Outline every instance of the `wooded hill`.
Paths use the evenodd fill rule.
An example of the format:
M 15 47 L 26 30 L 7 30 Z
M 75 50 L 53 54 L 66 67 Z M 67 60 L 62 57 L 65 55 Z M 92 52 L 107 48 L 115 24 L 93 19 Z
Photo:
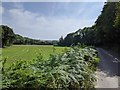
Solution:
M 80 29 L 75 32 L 68 34 L 65 38 L 61 37 L 59 40 L 59 45 L 64 46 L 76 45 L 79 42 L 83 44 L 90 45 L 100 46 L 115 47 L 119 47 L 120 45 L 120 2 L 106 2 L 101 13 L 98 17 L 97 20 L 96 20 L 94 25 L 90 27 L 85 27 L 84 29 Z
M 1 47 L 9 46 L 13 44 L 22 45 L 55 45 L 59 42 L 58 41 L 54 40 L 41 40 L 33 39 L 26 37 L 24 37 L 18 34 L 15 34 L 13 31 L 13 29 L 7 26 L 1 25 L 0 28 L 0 38 L 1 42 L 0 43 L 2 43 Z

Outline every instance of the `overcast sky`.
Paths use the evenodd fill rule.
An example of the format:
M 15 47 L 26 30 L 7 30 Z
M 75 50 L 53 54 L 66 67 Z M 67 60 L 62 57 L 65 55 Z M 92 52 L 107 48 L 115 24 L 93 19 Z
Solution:
M 15 33 L 32 38 L 44 40 L 57 40 L 62 36 L 66 36 L 67 33 L 73 32 L 81 28 L 85 27 L 92 26 L 97 18 L 100 14 L 102 10 L 104 3 L 105 2 L 70 2 L 30 2 L 3 2 L 1 6 L 0 4 L 0 16 L 2 13 L 2 24 L 8 25 L 8 26 L 12 27 Z

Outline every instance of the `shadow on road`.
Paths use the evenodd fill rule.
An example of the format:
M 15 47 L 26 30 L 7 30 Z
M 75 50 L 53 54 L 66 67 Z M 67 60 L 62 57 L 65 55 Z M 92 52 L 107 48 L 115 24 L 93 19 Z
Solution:
M 120 69 L 119 71 L 120 67 L 120 60 L 107 52 L 107 51 L 101 48 L 97 48 L 99 57 L 100 57 L 100 64 L 99 62 L 98 70 L 103 72 L 106 73 L 107 76 L 110 77 L 116 76 L 120 76 Z

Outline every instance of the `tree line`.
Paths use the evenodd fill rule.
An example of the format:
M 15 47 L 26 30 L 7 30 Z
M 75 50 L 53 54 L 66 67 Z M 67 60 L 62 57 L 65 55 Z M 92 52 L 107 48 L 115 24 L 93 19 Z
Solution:
M 41 40 L 33 39 L 26 37 L 20 36 L 22 35 L 16 34 L 14 33 L 12 28 L 9 27 L 4 25 L 1 25 L 0 28 L 0 47 L 11 46 L 12 44 L 21 45 L 55 45 L 59 42 L 56 40 Z
M 94 25 L 90 27 L 86 27 L 82 29 L 80 29 L 75 32 L 67 34 L 67 35 L 64 39 L 62 36 L 59 40 L 59 42 L 57 41 L 49 41 L 47 40 L 45 41 L 33 39 L 26 37 L 20 36 L 22 35 L 15 34 L 11 28 L 7 26 L 1 25 L 0 28 L 0 38 L 2 41 L 2 47 L 7 46 L 9 46 L 13 44 L 33 45 L 53 45 L 66 46 L 77 45 L 77 43 L 85 44 L 87 45 L 102 46 L 106 46 L 113 47 L 111 46 L 118 47 L 119 47 L 120 43 L 120 11 L 120 2 L 106 2 L 101 13 L 96 20 Z
M 75 32 L 67 34 L 67 35 L 64 39 L 62 36 L 59 40 L 59 45 L 62 46 L 67 46 L 76 45 L 78 43 L 89 45 L 99 46 L 118 47 L 120 44 L 120 38 L 119 40 L 120 36 L 120 2 L 106 2 L 101 13 L 98 17 L 97 20 L 96 20 L 94 25 L 90 27 L 86 27 L 82 29 L 80 29 Z

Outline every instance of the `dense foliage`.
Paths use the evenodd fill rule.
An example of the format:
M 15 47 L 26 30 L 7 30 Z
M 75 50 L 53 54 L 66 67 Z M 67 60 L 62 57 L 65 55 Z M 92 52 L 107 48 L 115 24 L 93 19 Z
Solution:
M 0 49 L 2 46 L 2 28 L 0 26 Z
M 71 46 L 76 45 L 79 43 L 87 45 L 96 45 L 97 44 L 95 38 L 95 29 L 94 28 L 96 27 L 93 26 L 91 27 L 85 27 L 84 29 L 80 29 L 77 31 L 73 33 L 68 34 L 64 39 L 61 38 L 59 39 L 63 41 L 59 41 L 59 45 L 64 46 L 69 46 L 73 45 Z
M 63 38 L 62 42 L 63 43 L 59 42 L 59 45 L 63 46 L 67 46 L 76 45 L 78 42 L 84 44 L 88 45 L 105 46 L 110 48 L 113 47 L 119 48 L 120 44 L 120 38 L 119 40 L 120 36 L 120 2 L 106 2 L 100 15 L 101 16 L 98 16 L 97 20 L 96 20 L 94 25 L 90 27 L 86 27 L 82 29 L 80 29 L 77 31 L 69 34 L 64 38 Z
M 2 41 L 1 40 L 2 46 L 2 47 L 7 46 L 8 46 L 12 45 L 14 37 L 15 37 L 15 35 L 12 29 L 9 27 L 3 25 L 1 26 L 0 27 L 0 31 L 1 33 L 0 38 Z
M 117 11 L 116 12 L 117 2 L 109 2 L 105 4 L 101 15 L 99 16 L 95 23 L 96 23 L 96 27 L 97 31 L 96 34 L 97 32 L 97 37 L 101 44 L 104 45 L 108 45 L 106 46 L 111 45 L 119 42 L 116 40 L 118 37 L 116 37 L 118 33 L 117 34 L 115 27 L 114 29 L 114 24 L 116 15 L 115 15 Z
M 5 89 L 10 88 L 8 89 L 19 88 L 21 89 L 26 88 L 44 89 L 51 88 L 58 89 L 62 88 L 66 89 L 79 88 L 84 88 L 87 90 L 89 89 L 87 88 L 94 88 L 94 81 L 96 80 L 94 74 L 95 69 L 96 71 L 96 65 L 98 64 L 99 60 L 97 56 L 97 53 L 95 49 L 88 47 L 80 47 L 80 45 L 78 46 L 72 47 L 69 49 L 65 49 L 63 53 L 61 54 L 57 54 L 51 55 L 49 59 L 47 60 L 43 60 L 41 55 L 40 55 L 35 59 L 31 61 L 19 61 L 16 63 L 15 63 L 8 68 L 6 68 L 4 67 L 6 60 L 6 58 L 3 62 L 3 66 L 2 70 L 3 74 L 2 76 L 3 80 L 2 81 L 3 89 Z

